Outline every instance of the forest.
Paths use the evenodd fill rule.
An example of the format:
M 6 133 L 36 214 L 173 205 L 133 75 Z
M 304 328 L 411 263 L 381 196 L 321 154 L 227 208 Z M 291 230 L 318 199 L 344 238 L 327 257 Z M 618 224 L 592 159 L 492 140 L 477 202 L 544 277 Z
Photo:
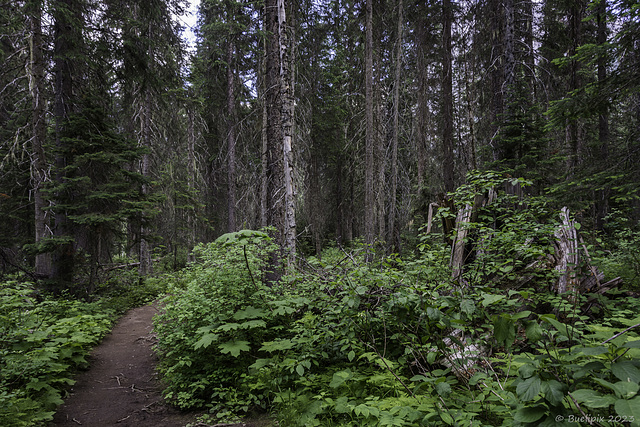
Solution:
M 126 310 L 156 301 L 163 308 L 154 321 L 164 398 L 179 409 L 204 411 L 199 425 L 222 424 L 261 414 L 284 426 L 471 426 L 640 425 L 640 8 L 636 0 L 202 0 L 191 6 L 186 0 L 0 0 L 0 399 L 0 426 L 46 426 L 67 394 L 75 372 L 88 368 L 87 355 Z M 193 33 L 186 30 L 190 9 L 198 9 Z

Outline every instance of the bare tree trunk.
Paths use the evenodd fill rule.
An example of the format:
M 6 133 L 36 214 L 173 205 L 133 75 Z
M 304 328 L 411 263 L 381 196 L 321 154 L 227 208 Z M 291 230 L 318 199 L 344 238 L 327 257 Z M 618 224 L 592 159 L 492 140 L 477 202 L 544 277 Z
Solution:
M 234 44 L 231 35 L 227 45 L 227 143 L 228 149 L 227 166 L 228 188 L 228 220 L 227 231 L 232 232 L 236 231 L 236 135 L 235 128 L 236 124 L 235 97 L 235 84 L 233 64 L 234 48 Z
M 491 101 L 492 107 L 491 115 L 492 127 L 491 143 L 493 159 L 495 161 L 502 159 L 502 153 L 496 137 L 500 130 L 500 122 L 503 112 L 503 80 L 504 74 L 500 66 L 502 53 L 502 42 L 500 38 L 501 29 L 503 24 L 501 13 L 501 3 L 497 0 L 488 0 L 486 4 L 489 9 L 489 14 L 492 18 L 492 24 L 493 30 L 491 34 L 491 61 L 490 70 L 492 97 Z
M 46 137 L 46 126 L 44 88 L 44 62 L 42 50 L 42 0 L 33 0 L 29 5 L 29 16 L 31 27 L 31 36 L 30 45 L 31 49 L 30 68 L 30 85 L 32 101 L 32 144 L 33 158 L 31 164 L 31 177 L 34 199 L 35 244 L 39 243 L 45 239 L 51 237 L 51 233 L 48 214 L 44 210 L 48 203 L 43 194 L 42 189 L 47 179 L 47 166 L 44 148 Z M 51 253 L 38 253 L 35 258 L 35 275 L 48 278 L 51 274 Z
M 374 184 L 376 204 L 376 210 L 374 215 L 377 225 L 377 238 L 384 240 L 386 233 L 386 225 L 385 218 L 386 208 L 385 204 L 386 190 L 386 181 L 385 177 L 386 171 L 386 139 L 383 133 L 383 119 L 381 85 L 382 87 L 382 71 L 379 69 L 375 76 L 374 93 L 374 112 L 375 110 L 374 123 L 375 157 L 374 162 L 376 169 L 376 180 Z M 378 49 L 373 50 L 378 53 L 374 57 L 374 63 L 381 63 Z
M 267 209 L 268 202 L 267 198 L 268 178 L 268 156 L 267 129 L 268 117 L 266 101 L 263 101 L 262 114 L 261 143 L 261 177 L 260 181 L 261 185 L 260 192 L 260 221 L 261 227 L 266 227 L 268 224 Z
M 400 87 L 400 82 L 402 62 L 403 21 L 403 0 L 398 0 L 397 6 L 398 10 L 396 50 L 393 99 L 394 97 L 393 110 L 393 125 L 392 148 L 391 171 L 391 180 L 389 222 L 388 230 L 389 232 L 390 245 L 399 251 L 400 243 L 400 239 L 396 238 L 397 226 L 397 202 L 398 170 L 399 121 Z
M 513 109 L 514 95 L 513 97 L 515 78 L 515 9 L 514 0 L 504 0 L 505 20 L 504 43 L 505 56 L 504 63 L 504 90 L 505 94 L 504 98 L 505 102 L 506 120 L 512 120 L 511 110 Z
M 533 0 L 524 0 L 524 9 L 526 26 L 525 31 L 525 42 L 527 49 L 526 60 L 528 82 L 530 87 L 529 92 L 531 103 L 533 106 L 537 101 L 537 89 L 535 69 L 535 56 L 534 33 L 534 17 Z
M 195 113 L 191 107 L 188 109 L 188 154 L 187 172 L 188 176 L 188 185 L 191 195 L 194 195 L 196 181 L 195 178 L 196 174 L 195 155 Z M 188 262 L 195 262 L 195 256 L 192 251 L 196 241 L 196 216 L 194 210 L 190 210 L 187 218 L 188 234 L 189 238 L 188 247 L 189 253 L 188 258 Z
M 279 18 L 279 9 L 281 0 L 266 0 L 265 5 L 265 19 L 267 44 L 266 45 L 266 91 L 265 95 L 267 114 L 266 138 L 267 142 L 266 177 L 266 210 L 267 224 L 275 228 L 275 241 L 284 248 L 285 208 L 284 168 L 283 142 L 282 102 L 281 63 L 281 48 Z
M 373 38 L 372 31 L 373 19 L 372 4 L 373 0 L 366 0 L 366 22 L 365 59 L 365 110 L 366 119 L 365 152 L 365 201 L 364 206 L 365 212 L 364 216 L 365 240 L 365 244 L 372 246 L 374 242 L 375 214 L 374 173 L 375 168 L 374 159 L 374 154 L 375 136 L 374 131 L 373 108 Z
M 290 40 L 289 27 L 287 20 L 285 5 L 285 0 L 278 0 L 278 17 L 280 53 L 280 72 L 281 100 L 282 104 L 281 111 L 282 120 L 284 183 L 285 194 L 284 207 L 284 226 L 283 230 L 284 246 L 287 251 L 288 264 L 291 265 L 295 259 L 296 247 L 296 234 L 295 201 L 293 177 L 293 155 L 292 151 L 294 112 L 294 97 L 293 93 L 294 79 L 293 63 L 290 50 L 293 45 Z
M 580 162 L 580 154 L 582 150 L 582 133 L 577 119 L 568 119 L 566 131 L 567 157 L 567 169 L 572 175 Z M 574 56 L 582 41 L 582 21 L 584 14 L 584 10 L 586 6 L 584 0 L 575 0 L 570 8 L 569 17 L 569 38 L 571 42 L 569 57 Z M 569 90 L 572 91 L 578 89 L 581 83 L 580 74 L 580 63 L 577 61 L 572 61 L 570 67 L 570 85 Z
M 70 115 L 74 107 L 73 96 L 73 85 L 74 71 L 73 62 L 80 48 L 81 39 L 78 25 L 82 20 L 80 7 L 75 0 L 57 0 L 52 2 L 51 7 L 53 11 L 54 27 L 54 55 L 53 72 L 55 80 L 53 113 L 55 124 L 55 139 L 58 152 L 55 159 L 56 172 L 55 176 L 56 184 L 61 188 L 67 181 L 65 169 L 67 165 L 67 148 L 66 133 L 68 129 Z M 58 205 L 55 210 L 55 224 L 53 232 L 55 237 L 67 240 L 56 248 L 52 258 L 52 278 L 59 283 L 72 282 L 75 268 L 75 250 L 74 235 L 71 223 L 64 208 Z M 57 203 L 65 196 L 61 189 L 55 197 Z
M 442 79 L 443 101 L 443 173 L 444 189 L 446 193 L 454 191 L 454 169 L 453 146 L 453 104 L 452 45 L 451 40 L 452 34 L 451 25 L 452 27 L 453 14 L 451 0 L 443 0 L 443 72 Z
M 606 168 L 609 155 L 609 116 L 607 107 L 605 106 L 603 111 L 599 114 L 598 133 L 600 148 L 600 160 Z M 609 208 L 608 197 L 609 199 L 609 187 L 596 191 L 595 216 L 595 223 L 596 229 L 601 230 L 604 226 L 604 219 L 608 212 Z M 606 2 L 603 0 L 597 5 L 597 42 L 601 47 L 607 42 L 607 30 L 606 17 L 607 11 L 606 6 Z M 598 82 L 604 82 L 606 78 L 606 70 L 607 62 L 605 54 L 601 54 L 598 59 L 597 68 L 598 78 Z
M 152 274 L 152 264 L 150 244 L 147 239 L 149 230 L 146 224 L 147 218 L 143 211 L 142 218 L 143 222 L 140 228 L 140 248 L 139 255 L 140 263 L 138 273 L 143 276 Z M 151 95 L 147 87 L 143 109 L 142 126 L 141 132 L 142 136 L 142 145 L 147 148 L 151 148 Z M 148 178 L 150 169 L 150 154 L 146 153 L 142 155 L 141 164 L 141 168 L 140 172 L 143 177 Z M 147 184 L 143 184 L 142 193 L 145 195 L 149 194 L 149 189 Z

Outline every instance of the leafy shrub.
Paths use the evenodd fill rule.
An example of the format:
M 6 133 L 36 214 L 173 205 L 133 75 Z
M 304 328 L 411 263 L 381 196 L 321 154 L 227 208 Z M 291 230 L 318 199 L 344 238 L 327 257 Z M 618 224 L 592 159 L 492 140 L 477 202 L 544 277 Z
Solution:
M 196 247 L 194 253 L 200 262 L 185 269 L 183 277 L 169 289 L 169 295 L 162 300 L 164 311 L 154 320 L 159 340 L 158 348 L 162 356 L 160 368 L 167 385 L 166 396 L 180 407 L 187 408 L 202 406 L 213 401 L 236 401 L 234 410 L 246 411 L 253 405 L 256 398 L 246 396 L 242 398 L 234 397 L 234 391 L 238 386 L 244 368 L 252 363 L 256 342 L 260 342 L 265 334 L 268 288 L 264 283 L 268 260 L 277 249 L 265 233 L 248 231 L 224 236 L 216 242 Z
M 610 238 L 606 239 L 603 245 L 605 250 L 598 248 L 600 250 L 594 252 L 596 262 L 603 270 L 608 278 L 621 277 L 626 287 L 636 290 L 640 290 L 640 230 L 638 225 L 632 226 L 621 211 L 613 211 L 608 217 L 608 230 L 611 234 Z M 604 239 L 597 239 L 598 242 L 602 244 Z
M 496 209 L 499 215 L 473 223 L 478 245 L 489 234 L 491 242 L 483 243 L 484 255 L 469 264 L 465 286 L 451 280 L 447 246 L 425 235 L 413 258 L 375 256 L 376 262 L 365 262 L 362 249 L 348 254 L 333 248 L 322 260 L 313 258 L 277 283 L 268 283 L 263 279 L 275 249 L 266 235 L 247 231 L 224 236 L 219 242 L 198 248 L 199 263 L 179 274 L 165 301 L 165 312 L 156 320 L 168 396 L 183 408 L 206 407 L 219 418 L 231 419 L 256 408 L 276 414 L 283 426 L 342 426 L 555 425 L 556 420 L 578 420 L 582 417 L 605 417 L 601 425 L 613 425 L 621 419 L 637 426 L 639 352 L 636 328 L 640 320 L 637 299 L 617 300 L 599 295 L 557 295 L 547 291 L 554 274 L 528 266 L 549 254 L 551 244 L 548 235 L 553 228 L 552 215 L 535 202 L 515 208 L 508 197 Z
M 0 282 L 0 426 L 24 426 L 39 425 L 51 419 L 56 406 L 62 402 L 61 398 L 65 388 L 74 382 L 70 377 L 73 370 L 86 364 L 85 357 L 91 347 L 98 342 L 111 326 L 112 314 L 96 303 L 91 304 L 61 299 L 50 299 L 36 293 L 32 285 L 18 282 Z

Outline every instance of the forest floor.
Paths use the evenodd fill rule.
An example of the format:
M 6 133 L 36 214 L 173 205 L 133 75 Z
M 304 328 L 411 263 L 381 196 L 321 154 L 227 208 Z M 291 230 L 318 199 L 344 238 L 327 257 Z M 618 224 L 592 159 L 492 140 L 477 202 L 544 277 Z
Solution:
M 93 351 L 89 359 L 90 368 L 78 374 L 66 400 L 59 408 L 50 427 L 84 426 L 93 427 L 109 426 L 134 427 L 182 427 L 190 423 L 194 427 L 208 425 L 196 422 L 198 414 L 182 412 L 164 402 L 162 395 L 162 385 L 157 376 L 155 369 L 158 359 L 153 349 L 156 340 L 153 331 L 152 319 L 159 309 L 154 305 L 147 305 L 129 311 L 121 318 L 112 331 Z M 227 426 L 266 426 L 265 421 L 248 421 L 236 424 L 219 424 Z

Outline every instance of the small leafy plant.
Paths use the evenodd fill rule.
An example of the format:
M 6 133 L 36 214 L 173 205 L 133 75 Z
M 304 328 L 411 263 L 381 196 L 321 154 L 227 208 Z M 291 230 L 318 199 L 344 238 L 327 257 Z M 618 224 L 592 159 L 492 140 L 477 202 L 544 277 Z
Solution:
M 91 304 L 60 299 L 51 299 L 37 293 L 33 285 L 14 281 L 0 283 L 0 425 L 11 427 L 40 425 L 52 419 L 56 406 L 61 403 L 65 388 L 74 383 L 71 377 L 73 370 L 86 365 L 85 355 L 106 333 L 112 324 L 113 314 L 96 303 Z

